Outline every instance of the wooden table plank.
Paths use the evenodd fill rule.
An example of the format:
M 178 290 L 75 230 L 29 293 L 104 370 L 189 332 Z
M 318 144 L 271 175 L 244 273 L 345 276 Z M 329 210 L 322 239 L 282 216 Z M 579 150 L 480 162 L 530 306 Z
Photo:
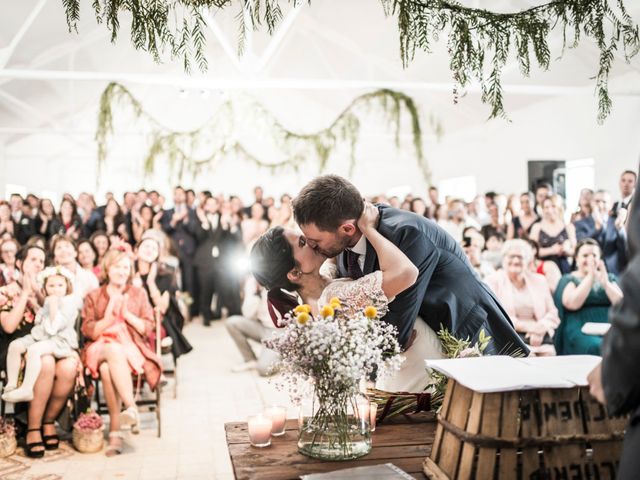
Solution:
M 415 478 L 423 480 L 422 463 L 430 453 L 434 440 L 436 425 L 433 414 L 422 415 L 407 417 L 398 417 L 388 424 L 380 425 L 372 435 L 373 448 L 370 454 L 360 459 L 343 462 L 326 462 L 301 455 L 297 450 L 297 420 L 287 420 L 284 435 L 280 437 L 272 437 L 272 446 L 265 448 L 258 448 L 250 446 L 246 422 L 235 422 L 225 424 L 228 448 L 236 478 L 242 480 L 257 479 L 295 479 L 304 474 L 326 472 L 348 468 L 387 463 L 392 463 L 401 468 Z

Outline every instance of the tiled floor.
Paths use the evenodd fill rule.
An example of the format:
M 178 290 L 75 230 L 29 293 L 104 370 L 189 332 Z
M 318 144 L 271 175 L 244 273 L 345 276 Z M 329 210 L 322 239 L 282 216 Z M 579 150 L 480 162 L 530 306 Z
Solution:
M 192 323 L 185 327 L 185 333 L 194 346 L 194 351 L 180 359 L 178 395 L 177 400 L 172 397 L 171 383 L 167 386 L 162 399 L 162 438 L 156 438 L 155 417 L 151 414 L 144 415 L 140 435 L 126 434 L 124 454 L 107 459 L 103 452 L 92 454 L 77 453 L 53 462 L 35 461 L 23 478 L 34 478 L 44 474 L 56 474 L 67 480 L 112 479 L 122 480 L 137 479 L 142 480 L 183 479 L 196 480 L 212 479 L 221 480 L 234 479 L 225 443 L 224 422 L 245 420 L 247 416 L 260 411 L 267 404 L 288 404 L 287 396 L 275 389 L 275 384 L 259 377 L 255 372 L 230 373 L 231 367 L 242 360 L 221 322 L 216 322 L 208 329 L 197 323 Z

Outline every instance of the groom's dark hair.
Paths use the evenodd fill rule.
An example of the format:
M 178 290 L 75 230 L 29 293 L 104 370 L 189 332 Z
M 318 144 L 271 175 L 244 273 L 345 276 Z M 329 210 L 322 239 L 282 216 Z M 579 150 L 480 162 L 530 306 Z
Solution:
M 315 224 L 321 231 L 334 231 L 345 221 L 351 219 L 358 220 L 363 211 L 363 197 L 354 185 L 342 177 L 335 175 L 323 175 L 315 178 L 304 187 L 293 201 L 293 209 L 295 221 L 300 225 Z

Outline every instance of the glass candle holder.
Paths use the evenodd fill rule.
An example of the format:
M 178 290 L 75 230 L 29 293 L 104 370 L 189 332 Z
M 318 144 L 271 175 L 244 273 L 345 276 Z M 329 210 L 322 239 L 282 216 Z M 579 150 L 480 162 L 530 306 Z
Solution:
M 272 422 L 271 435 L 275 436 L 279 436 L 284 435 L 285 431 L 285 426 L 287 409 L 282 406 L 271 406 L 265 409 L 264 415 L 269 418 L 270 418 Z
M 271 443 L 271 432 L 273 423 L 271 419 L 264 415 L 256 415 L 248 418 L 248 432 L 251 445 L 257 447 L 268 447 Z

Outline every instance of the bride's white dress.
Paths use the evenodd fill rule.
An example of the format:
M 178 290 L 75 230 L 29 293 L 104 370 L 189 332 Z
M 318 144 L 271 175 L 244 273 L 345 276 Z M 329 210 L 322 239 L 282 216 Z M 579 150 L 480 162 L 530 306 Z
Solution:
M 429 376 L 427 372 L 424 360 L 443 358 L 440 342 L 436 334 L 427 324 L 424 320 L 419 317 L 415 321 L 416 337 L 410 348 L 403 353 L 405 359 L 400 370 L 392 377 L 380 380 L 376 383 L 376 387 L 384 390 L 397 392 L 401 391 L 416 392 L 421 392 L 429 382 Z M 324 290 L 318 301 L 319 308 L 328 303 L 331 298 L 338 297 L 347 315 L 355 314 L 362 311 L 365 307 L 370 305 L 376 308 L 381 317 L 388 311 L 388 305 L 394 300 L 387 298 L 382 290 L 382 271 L 375 271 L 356 280 L 345 278 L 333 280 Z

